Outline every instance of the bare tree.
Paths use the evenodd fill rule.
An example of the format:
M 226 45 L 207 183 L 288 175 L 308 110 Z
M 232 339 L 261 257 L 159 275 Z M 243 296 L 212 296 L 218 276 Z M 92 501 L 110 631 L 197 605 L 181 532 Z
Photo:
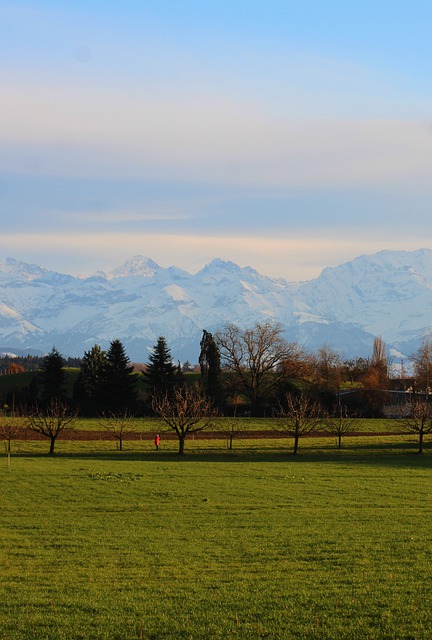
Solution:
M 342 361 L 340 356 L 329 344 L 325 344 L 319 349 L 315 359 L 315 377 L 317 382 L 329 390 L 336 391 L 339 387 L 341 379 L 342 367 Z
M 338 448 L 342 449 L 342 437 L 345 436 L 352 435 L 356 430 L 356 425 L 355 418 L 347 415 L 346 406 L 345 408 L 340 404 L 334 408 L 332 414 L 324 417 L 324 422 L 328 430 L 335 434 L 338 440 Z
M 377 389 L 387 388 L 389 364 L 386 354 L 386 345 L 380 336 L 375 336 L 373 344 L 373 351 L 372 356 L 368 370 L 365 373 L 362 380 L 364 388 Z
M 57 399 L 52 399 L 50 403 L 43 410 L 35 409 L 28 418 L 28 428 L 34 432 L 50 439 L 50 445 L 49 454 L 53 455 L 56 441 L 61 432 L 70 427 L 77 415 L 77 411 L 69 408 L 67 404 Z
M 14 415 L 14 411 L 9 415 L 0 416 L 0 438 L 5 441 L 8 460 L 8 466 L 10 466 L 11 450 L 11 444 L 12 440 L 18 439 L 22 434 L 25 428 L 26 421 L 23 417 Z
M 189 434 L 196 433 L 212 426 L 217 413 L 209 399 L 202 395 L 197 387 L 187 386 L 181 387 L 175 387 L 171 395 L 154 396 L 152 403 L 153 410 L 159 415 L 169 428 L 176 433 L 179 443 L 179 448 L 178 453 L 182 455 L 184 451 L 185 440 Z
M 420 345 L 415 353 L 411 357 L 414 367 L 414 372 L 416 387 L 416 389 L 422 389 L 429 393 L 432 382 L 432 339 L 431 335 L 425 335 L 422 340 Z
M 405 433 L 417 435 L 419 443 L 418 454 L 422 455 L 423 451 L 424 436 L 428 434 L 432 433 L 432 405 L 426 400 L 419 398 L 415 398 L 410 402 L 406 404 L 406 415 L 396 421 L 401 426 Z
M 242 431 L 244 431 L 247 426 L 242 418 L 237 418 L 234 414 L 234 416 L 224 419 L 221 425 L 221 429 L 223 433 L 227 435 L 229 449 L 232 450 L 233 448 L 233 440 L 240 435 Z
M 343 374 L 346 379 L 350 381 L 351 385 L 360 381 L 360 380 L 365 374 L 370 366 L 370 362 L 368 358 L 357 357 L 359 358 L 355 358 L 346 360 L 342 363 L 343 370 Z
M 296 346 L 288 343 L 282 337 L 282 326 L 271 322 L 264 323 L 255 323 L 252 328 L 242 330 L 234 324 L 229 324 L 221 331 L 216 334 L 216 340 L 220 350 L 222 365 L 233 373 L 241 389 L 250 400 L 254 414 L 258 411 L 264 399 L 278 384 L 284 375 L 281 363 L 289 358 Z
M 298 454 L 299 438 L 311 434 L 317 428 L 321 421 L 321 412 L 319 403 L 311 399 L 303 393 L 299 395 L 287 394 L 283 403 L 281 403 L 276 423 L 278 427 L 286 432 L 294 438 L 293 454 Z
M 387 363 L 386 350 L 386 346 L 381 336 L 375 336 L 373 344 L 373 351 L 372 358 L 371 362 L 372 366 L 379 366 L 385 368 Z
M 279 368 L 283 373 L 284 377 L 289 378 L 309 378 L 313 377 L 314 371 L 316 364 L 314 356 L 306 352 L 296 343 L 289 343 L 291 352 L 285 360 L 281 364 Z
M 118 448 L 121 452 L 123 449 L 123 441 L 125 437 L 136 429 L 136 422 L 134 417 L 127 411 L 121 413 L 111 412 L 107 415 L 102 416 L 99 421 L 100 426 L 109 433 L 112 438 L 117 441 Z

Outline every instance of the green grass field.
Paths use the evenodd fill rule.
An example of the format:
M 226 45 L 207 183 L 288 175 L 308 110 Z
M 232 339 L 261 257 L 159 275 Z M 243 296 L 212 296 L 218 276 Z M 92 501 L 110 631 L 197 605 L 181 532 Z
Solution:
M 0 457 L 1 508 L 0 523 L 0 640 L 83 639 L 81 640 L 270 638 L 367 639 L 428 639 L 432 638 L 432 458 L 429 443 L 424 456 L 416 456 L 416 439 L 390 437 L 350 438 L 341 452 L 327 438 L 302 441 L 300 457 L 291 456 L 289 441 L 237 440 L 233 452 L 227 451 L 223 441 L 188 441 L 184 460 L 175 455 L 176 442 L 163 442 L 162 451 L 155 452 L 150 441 L 128 442 L 124 452 L 115 451 L 112 442 L 58 442 L 56 456 L 48 457 L 46 442 L 14 442 L 10 469 L 5 454 Z
M 277 427 L 277 420 L 274 421 L 269 418 L 236 418 L 215 418 L 213 430 L 220 431 L 228 429 L 231 424 L 234 424 L 237 433 L 241 437 L 242 431 L 267 431 Z M 353 420 L 353 428 L 356 434 L 369 433 L 397 433 L 400 428 L 395 420 L 389 419 L 372 419 L 362 418 Z M 132 420 L 134 428 L 137 432 L 148 433 L 153 433 L 156 431 L 163 431 L 167 429 L 165 423 L 159 418 L 139 417 Z M 96 418 L 77 418 L 72 425 L 75 430 L 82 431 L 101 430 L 101 419 Z M 326 430 L 324 422 L 321 429 Z

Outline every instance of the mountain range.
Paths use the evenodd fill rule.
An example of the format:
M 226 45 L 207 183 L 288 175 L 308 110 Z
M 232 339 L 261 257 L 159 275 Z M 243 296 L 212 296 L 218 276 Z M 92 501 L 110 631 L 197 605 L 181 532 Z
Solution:
M 247 328 L 257 321 L 271 320 L 282 324 L 285 337 L 313 351 L 327 343 L 346 357 L 371 356 L 374 336 L 381 336 L 394 357 L 409 357 L 416 349 L 421 338 L 432 327 L 432 249 L 422 249 L 415 251 L 386 251 L 362 256 L 339 266 L 324 269 L 316 279 L 298 283 L 266 277 L 250 267 L 242 268 L 232 262 L 215 259 L 194 275 L 176 267 L 162 268 L 149 258 L 135 256 L 111 272 L 99 272 L 90 277 L 78 277 L 47 270 L 38 265 L 28 264 L 9 258 L 0 263 L 0 350 L 11 353 L 45 353 L 55 346 L 66 356 L 81 356 L 96 343 L 106 348 L 112 339 L 119 337 L 132 361 L 145 362 L 159 335 L 164 335 L 175 360 L 197 362 L 203 329 L 214 333 L 228 322 Z

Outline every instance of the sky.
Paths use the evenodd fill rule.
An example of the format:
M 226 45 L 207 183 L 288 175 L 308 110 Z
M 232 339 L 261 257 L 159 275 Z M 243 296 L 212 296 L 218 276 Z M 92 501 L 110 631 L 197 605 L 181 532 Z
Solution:
M 182 1 L 154 0 L 56 0 L 0 1 L 0 261 L 9 256 L 61 272 L 82 275 L 115 268 L 134 255 L 146 255 L 164 267 L 175 265 L 194 273 L 216 257 L 254 268 L 266 275 L 296 281 L 317 277 L 323 268 L 385 249 L 409 250 L 431 246 L 432 226 L 432 83 L 430 75 L 432 4 L 425 0 L 351 0 Z

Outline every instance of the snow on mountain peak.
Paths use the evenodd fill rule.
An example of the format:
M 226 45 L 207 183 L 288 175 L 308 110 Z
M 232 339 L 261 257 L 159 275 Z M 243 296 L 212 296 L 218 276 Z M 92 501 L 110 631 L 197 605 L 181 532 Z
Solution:
M 34 278 L 42 276 L 48 273 L 46 269 L 44 269 L 38 265 L 34 264 L 30 264 L 22 262 L 8 256 L 3 263 L 0 263 L 0 272 L 7 274 L 13 274 L 20 278 L 30 280 Z
M 403 354 L 413 353 L 423 332 L 431 326 L 432 308 L 432 250 L 425 249 L 411 252 L 384 251 L 368 256 L 361 256 L 340 266 L 325 269 L 317 279 L 295 284 L 263 276 L 250 267 L 241 267 L 232 262 L 216 258 L 194 276 L 175 267 L 163 268 L 147 257 L 136 255 L 116 269 L 97 278 L 80 279 L 60 274 L 10 258 L 0 263 L 0 339 L 7 350 L 30 345 L 45 352 L 54 344 L 67 355 L 81 355 L 91 340 L 107 347 L 112 335 L 121 338 L 133 359 L 147 358 L 148 350 L 160 334 L 164 335 L 178 358 L 196 359 L 203 327 L 215 332 L 228 321 L 243 327 L 257 321 L 271 319 L 282 324 L 288 339 L 314 350 L 327 342 L 346 355 L 366 355 L 371 352 L 374 335 L 381 335 L 389 347 Z
M 221 269 L 225 271 L 227 270 L 236 271 L 240 270 L 240 267 L 231 261 L 226 261 L 222 259 L 218 258 L 214 258 L 204 267 L 202 271 L 213 271 Z
M 231 261 L 226 261 L 222 259 L 218 258 L 214 258 L 211 262 L 206 265 L 197 275 L 202 275 L 209 276 L 207 275 L 230 274 L 238 276 L 241 273 L 246 273 L 252 276 L 261 276 L 258 272 L 251 267 L 241 267 L 235 263 Z
M 190 298 L 184 289 L 175 284 L 171 284 L 164 287 L 164 291 L 176 302 L 189 302 Z
M 153 277 L 161 268 L 159 265 L 149 258 L 141 255 L 137 255 L 126 261 L 119 267 L 106 274 L 107 279 L 121 278 L 134 276 L 149 277 Z

